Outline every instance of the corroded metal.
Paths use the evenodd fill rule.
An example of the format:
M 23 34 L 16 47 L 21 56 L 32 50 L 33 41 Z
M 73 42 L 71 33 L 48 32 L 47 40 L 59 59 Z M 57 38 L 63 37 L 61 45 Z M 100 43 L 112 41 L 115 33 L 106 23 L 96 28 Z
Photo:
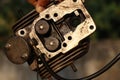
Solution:
M 44 35 L 49 32 L 50 28 L 49 24 L 44 20 L 40 20 L 36 23 L 35 28 L 36 32 L 41 35 Z
M 5 51 L 7 56 L 9 60 L 16 64 L 22 64 L 27 61 L 30 53 L 30 49 L 28 45 L 24 39 L 20 37 L 13 37 L 9 39 L 5 47 Z
M 92 18 L 84 6 L 83 3 L 84 0 L 64 0 L 60 3 L 53 3 L 49 5 L 49 7 L 40 13 L 37 13 L 37 12 L 33 10 L 33 11 L 29 13 L 21 19 L 13 26 L 14 38 L 18 37 L 20 39 L 17 39 L 9 40 L 5 47 L 8 53 L 8 57 L 12 62 L 17 63 L 22 63 L 26 61 L 27 61 L 33 71 L 38 71 L 42 79 L 43 78 L 48 78 L 51 76 L 42 63 L 40 58 L 39 57 L 40 53 L 43 53 L 47 62 L 54 72 L 58 72 L 70 65 L 76 60 L 78 59 L 87 53 L 89 48 L 89 37 L 96 29 L 96 27 L 92 19 Z M 34 47 L 40 51 L 38 54 L 34 48 Z M 74 71 L 75 70 L 76 72 L 76 69 L 74 65 L 72 65 Z M 15 45 L 14 46 L 14 47 L 11 46 Z M 17 61 L 16 59 L 17 57 Z
M 38 40 L 39 45 L 38 43 L 37 48 L 39 48 L 42 53 L 46 53 L 44 54 L 49 58 L 51 58 L 55 56 L 60 53 L 63 53 L 64 54 L 73 48 L 76 47 L 81 40 L 87 37 L 91 34 L 96 30 L 96 27 L 92 19 L 92 18 L 87 11 L 83 4 L 81 0 L 76 0 L 74 3 L 74 0 L 65 0 L 63 1 L 57 5 L 53 5 L 46 9 L 42 12 L 41 12 L 39 17 L 34 21 L 32 26 L 32 30 L 29 35 L 31 39 L 34 38 L 37 40 Z M 78 15 L 81 15 L 79 11 L 77 10 L 80 10 L 83 14 L 85 16 L 85 20 L 76 27 L 75 31 L 70 31 L 66 34 L 63 36 L 65 40 L 63 41 L 61 45 L 61 49 L 55 52 L 50 52 L 45 48 L 44 47 L 44 46 L 39 38 L 35 33 L 36 33 L 35 31 L 35 27 L 34 27 L 38 21 L 42 19 L 51 20 L 51 19 L 55 22 L 59 21 L 61 19 L 66 15 L 69 14 L 78 12 Z M 70 40 L 72 41 L 68 40 L 69 35 L 70 36 L 72 37 L 72 40 Z M 62 46 L 63 43 L 66 43 L 67 45 L 67 47 Z M 90 28 L 90 26 L 93 26 L 93 29 Z M 56 14 L 59 16 L 54 16 L 54 14 Z

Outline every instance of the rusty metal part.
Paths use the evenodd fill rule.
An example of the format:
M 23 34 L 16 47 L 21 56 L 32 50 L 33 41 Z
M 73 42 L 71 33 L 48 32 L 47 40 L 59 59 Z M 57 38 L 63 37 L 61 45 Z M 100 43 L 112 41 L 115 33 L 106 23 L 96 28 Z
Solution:
M 14 25 L 13 30 L 15 34 L 13 35 L 22 37 L 22 39 L 26 40 L 29 45 L 29 47 L 25 45 L 25 43 L 23 42 L 15 43 L 13 43 L 17 41 L 14 41 L 12 44 L 16 45 L 11 49 L 11 44 L 7 44 L 6 46 L 6 50 L 13 50 L 10 52 L 16 52 L 16 50 L 17 50 L 15 46 L 17 46 L 20 47 L 20 51 L 24 51 L 25 50 L 21 50 L 25 47 L 25 49 L 26 51 L 28 47 L 29 48 L 28 51 L 29 53 L 29 49 L 32 49 L 32 54 L 28 54 L 28 56 L 30 55 L 29 59 L 27 60 L 27 58 L 28 58 L 26 54 L 21 54 L 21 52 L 17 52 L 18 58 L 21 57 L 19 61 L 26 59 L 31 68 L 33 70 L 38 72 L 38 70 L 41 77 L 42 78 L 48 78 L 51 76 L 43 65 L 39 57 L 40 53 L 36 53 L 34 47 L 35 46 L 40 52 L 45 54 L 45 58 L 49 65 L 52 69 L 54 72 L 58 72 L 70 65 L 77 59 L 81 57 L 87 53 L 89 48 L 89 37 L 96 29 L 96 27 L 92 19 L 92 18 L 87 11 L 83 4 L 83 0 L 65 0 L 58 4 L 54 3 L 53 3 L 46 9 L 40 13 L 37 13 L 35 10 L 31 12 L 21 19 Z M 16 58 L 16 54 L 11 53 L 13 57 L 15 56 Z M 75 67 L 72 65 L 74 70 L 76 71 Z M 22 48 L 20 46 L 22 45 L 22 47 L 24 44 L 24 47 Z M 11 60 L 14 61 L 14 59 Z
M 14 33 L 20 29 L 22 29 L 26 27 L 27 27 L 32 24 L 32 22 L 39 16 L 39 12 L 38 14 L 35 10 L 33 10 L 27 14 L 19 20 L 13 25 L 12 29 Z
M 36 32 L 41 35 L 44 35 L 48 33 L 50 29 L 50 26 L 47 21 L 43 20 L 40 20 L 36 23 L 35 28 Z
M 27 61 L 28 57 L 29 59 L 30 49 L 27 43 L 23 38 L 19 37 L 13 37 L 9 39 L 5 47 L 6 54 L 9 60 L 16 64 L 22 64 Z
M 73 63 L 70 65 L 73 71 L 76 72 L 77 72 L 77 68 L 76 67 Z
M 49 66 L 51 67 L 53 71 L 57 73 L 59 71 L 72 64 L 73 62 L 74 61 L 78 59 L 87 53 L 89 49 L 89 39 L 84 39 L 86 40 L 81 41 L 78 46 L 74 48 L 65 54 L 61 54 L 61 53 L 55 57 L 54 57 L 49 60 L 48 61 Z M 39 64 L 39 69 L 40 73 L 39 73 L 41 77 L 41 78 L 45 78 L 51 76 L 48 71 L 47 72 L 45 68 L 42 63 L 40 66 Z
M 39 17 L 34 21 L 32 26 L 32 30 L 29 35 L 31 39 L 34 38 L 39 41 L 38 42 L 37 48 L 39 48 L 42 53 L 46 53 L 44 54 L 49 58 L 51 58 L 59 54 L 59 53 L 63 53 L 64 54 L 73 48 L 77 46 L 80 41 L 90 35 L 94 32 L 96 28 L 94 23 L 91 17 L 85 8 L 81 0 L 76 0 L 76 2 L 75 2 L 72 0 L 65 0 L 63 1 L 57 5 L 58 6 L 53 5 L 46 9 L 42 12 L 41 12 Z M 56 23 L 63 18 L 68 14 L 68 15 L 72 13 L 76 15 L 76 16 L 80 16 L 81 19 L 81 14 L 84 15 L 85 18 L 83 22 L 77 25 L 74 31 L 70 31 L 64 35 L 62 35 L 65 40 L 62 43 L 61 47 L 62 48 L 57 51 L 55 52 L 49 52 L 44 46 L 44 45 L 37 35 L 35 31 L 35 27 L 34 27 L 37 22 L 42 19 L 44 19 L 48 20 L 48 21 L 52 19 L 54 23 Z M 72 37 L 72 40 L 68 40 L 69 35 L 70 36 Z M 62 46 L 63 44 L 67 44 L 67 46 L 66 47 Z M 90 28 L 90 26 L 93 26 L 93 29 Z M 57 16 L 53 16 L 56 14 L 57 14 Z M 55 28 L 57 28 L 56 26 Z
M 60 45 L 59 40 L 58 39 L 53 37 L 50 37 L 46 39 L 45 42 L 45 47 L 50 51 L 56 51 Z
M 33 69 L 33 71 L 37 69 L 38 63 L 37 65 L 37 60 L 35 60 L 37 59 L 33 60 L 31 64 L 29 65 L 31 69 L 32 71 Z

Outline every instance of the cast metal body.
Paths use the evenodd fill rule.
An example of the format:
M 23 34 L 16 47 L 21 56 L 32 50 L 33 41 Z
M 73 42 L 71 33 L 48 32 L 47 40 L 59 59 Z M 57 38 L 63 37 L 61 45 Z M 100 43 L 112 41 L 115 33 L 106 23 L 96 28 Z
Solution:
M 51 76 L 44 66 L 41 62 L 40 58 L 37 57 L 41 54 L 40 53 L 36 53 L 35 49 L 32 47 L 34 46 L 43 54 L 46 56 L 46 60 L 51 68 L 52 68 L 54 72 L 57 72 L 70 65 L 77 59 L 87 53 L 89 46 L 89 38 L 88 38 L 96 29 L 96 27 L 91 17 L 86 9 L 83 4 L 82 0 L 65 0 L 58 4 L 53 4 L 46 9 L 40 13 L 33 11 L 28 14 L 16 23 L 13 27 L 14 37 L 11 38 L 8 42 L 6 46 L 6 53 L 9 59 L 10 60 L 15 63 L 19 63 L 20 64 L 26 61 L 27 61 L 30 66 L 32 70 L 39 72 L 40 76 L 43 78 L 48 78 Z M 18 38 L 21 39 L 21 42 L 18 40 L 14 38 Z M 10 42 L 12 41 L 10 40 L 16 40 L 14 41 Z M 19 60 L 17 60 L 15 59 L 19 58 Z M 13 47 L 10 46 L 15 46 Z M 16 53 L 17 51 L 17 55 Z

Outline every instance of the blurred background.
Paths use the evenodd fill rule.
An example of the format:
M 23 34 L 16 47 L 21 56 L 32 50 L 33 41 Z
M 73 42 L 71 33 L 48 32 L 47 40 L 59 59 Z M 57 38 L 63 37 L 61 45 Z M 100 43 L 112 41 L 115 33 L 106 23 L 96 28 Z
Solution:
M 91 41 L 89 53 L 77 61 L 75 62 L 77 69 L 78 67 L 78 72 L 76 73 L 72 72 L 70 67 L 67 68 L 61 72 L 59 74 L 65 77 L 67 76 L 69 78 L 77 78 L 88 75 L 100 69 L 101 68 L 120 52 L 120 0 L 86 0 L 85 5 L 87 9 L 93 18 L 96 24 L 97 28 L 96 32 L 92 35 L 91 36 Z M 8 61 L 3 50 L 4 45 L 7 40 L 12 34 L 11 28 L 13 24 L 23 16 L 32 10 L 34 7 L 29 4 L 26 0 L 1 0 L 0 5 L 0 80 L 37 80 L 35 72 L 31 71 L 27 63 L 22 65 L 15 65 Z M 120 62 L 119 62 L 114 66 L 110 69 L 110 70 L 98 77 L 93 80 L 120 80 L 120 75 L 119 77 L 120 71 Z

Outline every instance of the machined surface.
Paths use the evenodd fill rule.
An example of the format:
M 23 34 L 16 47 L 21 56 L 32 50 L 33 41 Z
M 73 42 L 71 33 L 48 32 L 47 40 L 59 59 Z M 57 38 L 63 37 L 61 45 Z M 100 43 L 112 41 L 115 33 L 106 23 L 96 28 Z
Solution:
M 42 12 L 41 12 L 39 17 L 33 22 L 32 26 L 32 30 L 29 35 L 31 39 L 34 38 L 38 41 L 37 49 L 38 47 L 43 54 L 44 52 L 46 56 L 47 55 L 48 58 L 51 58 L 55 56 L 60 53 L 63 53 L 64 54 L 73 48 L 76 47 L 81 40 L 87 37 L 94 32 L 96 28 L 94 23 L 91 17 L 85 8 L 81 0 L 75 0 L 77 1 L 71 0 L 64 0 L 64 1 L 60 3 L 57 5 L 53 5 L 48 8 Z M 80 9 L 81 11 L 85 17 L 85 18 L 84 22 L 83 22 L 78 25 L 77 26 L 75 30 L 74 31 L 70 31 L 63 36 L 65 40 L 63 41 L 61 45 L 61 49 L 57 50 L 59 51 L 54 52 L 50 52 L 46 49 L 45 48 L 43 44 L 37 35 L 36 33 L 35 35 L 35 27 L 34 27 L 37 22 L 42 19 L 51 20 L 51 19 L 55 22 L 56 22 L 61 19 L 67 14 L 69 14 L 73 12 L 77 15 L 76 16 L 80 15 L 80 13 L 76 10 Z M 68 40 L 69 35 L 71 38 L 72 36 L 72 40 Z M 67 45 L 66 44 L 68 45 L 64 47 L 63 45 Z
M 16 63 L 19 61 L 23 61 L 24 63 L 24 59 L 27 60 L 27 61 L 30 66 L 32 70 L 39 72 L 41 78 L 47 78 L 51 76 L 48 72 L 45 67 L 41 61 L 39 57 L 40 53 L 41 53 L 45 54 L 45 58 L 49 65 L 52 69 L 56 73 L 60 71 L 66 67 L 70 65 L 77 59 L 81 57 L 87 53 L 89 48 L 89 37 L 96 29 L 96 27 L 92 19 L 92 18 L 87 11 L 83 4 L 83 0 L 63 0 L 61 3 L 55 4 L 54 3 L 51 5 L 46 9 L 40 13 L 33 11 L 29 13 L 24 17 L 17 22 L 13 27 L 13 30 L 15 34 L 15 36 L 19 36 L 20 38 L 19 40 L 15 41 L 14 40 L 10 41 L 14 45 L 9 53 L 12 58 L 11 57 L 9 58 L 13 61 L 18 61 L 14 63 Z M 6 45 L 6 49 L 9 49 L 10 45 Z M 40 52 L 35 52 L 37 48 L 39 51 Z M 26 41 L 29 44 L 27 45 L 26 46 Z M 30 54 L 29 49 L 31 49 L 31 53 Z M 26 54 L 24 54 L 24 52 L 29 52 Z M 36 49 L 35 49 L 34 47 L 36 47 Z M 17 52 L 17 54 L 14 53 Z M 15 59 L 16 57 L 17 59 L 17 60 Z M 14 43 L 17 42 L 19 43 Z M 29 58 L 28 56 L 29 54 Z

